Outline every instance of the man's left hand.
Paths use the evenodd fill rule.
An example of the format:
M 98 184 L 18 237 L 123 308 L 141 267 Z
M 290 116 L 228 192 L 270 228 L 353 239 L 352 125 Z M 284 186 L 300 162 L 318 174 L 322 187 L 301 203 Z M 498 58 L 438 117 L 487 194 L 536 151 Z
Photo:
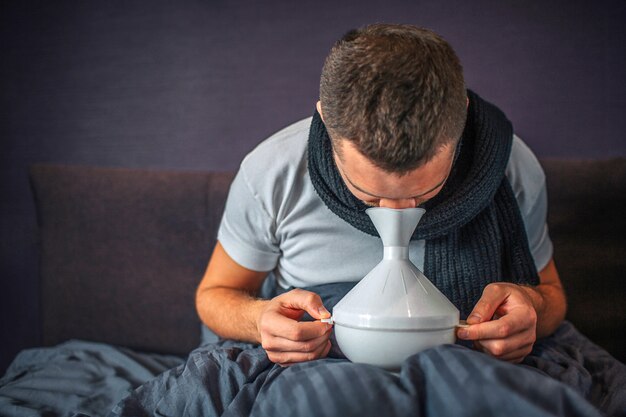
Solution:
M 473 340 L 475 345 L 478 349 L 499 359 L 515 363 L 521 362 L 531 351 L 537 336 L 537 313 L 530 295 L 527 291 L 534 291 L 529 287 L 522 287 L 518 285 L 509 283 L 493 283 L 486 286 L 480 299 L 466 320 L 469 327 L 457 329 L 457 338 L 465 340 Z

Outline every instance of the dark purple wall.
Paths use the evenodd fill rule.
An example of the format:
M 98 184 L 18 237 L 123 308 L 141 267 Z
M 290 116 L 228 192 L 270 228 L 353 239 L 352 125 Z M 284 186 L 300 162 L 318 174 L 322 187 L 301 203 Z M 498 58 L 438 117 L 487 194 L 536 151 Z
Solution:
M 413 23 L 434 29 L 450 41 L 464 62 L 468 85 L 506 111 L 520 134 L 540 156 L 599 158 L 626 155 L 624 110 L 626 106 L 624 23 L 626 15 L 623 1 L 582 1 L 520 2 L 496 0 L 411 2 L 398 0 L 374 1 L 188 1 L 27 2 L 15 0 L 0 3 L 0 280 L 0 371 L 20 348 L 39 344 L 35 213 L 27 179 L 27 166 L 35 161 L 116 166 L 194 169 L 235 169 L 243 155 L 267 135 L 291 122 L 311 114 L 315 105 L 320 67 L 333 41 L 350 28 L 376 22 Z

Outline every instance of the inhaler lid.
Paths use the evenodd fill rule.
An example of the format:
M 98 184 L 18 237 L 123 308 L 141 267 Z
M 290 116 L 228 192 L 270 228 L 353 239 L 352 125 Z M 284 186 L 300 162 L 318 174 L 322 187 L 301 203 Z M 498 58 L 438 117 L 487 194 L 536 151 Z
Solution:
M 459 325 L 459 310 L 413 265 L 407 262 L 400 265 L 384 260 L 342 298 L 333 309 L 333 323 L 349 327 L 385 330 L 424 330 L 447 329 Z

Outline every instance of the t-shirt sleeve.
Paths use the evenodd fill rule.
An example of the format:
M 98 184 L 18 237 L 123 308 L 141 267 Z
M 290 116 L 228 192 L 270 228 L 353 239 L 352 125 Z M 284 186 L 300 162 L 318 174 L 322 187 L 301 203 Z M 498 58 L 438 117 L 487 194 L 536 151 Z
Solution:
M 534 259 L 535 265 L 538 271 L 541 271 L 548 263 L 552 257 L 553 253 L 553 249 L 552 242 L 549 236 L 546 220 L 547 212 L 547 194 L 546 187 L 544 182 L 534 204 L 524 216 L 523 215 L 531 253 Z
M 217 237 L 224 249 L 233 260 L 245 268 L 257 271 L 270 271 L 275 267 L 279 257 L 280 251 L 274 235 L 275 227 L 275 222 L 260 198 L 256 195 L 247 178 L 244 167 L 242 166 L 231 184 Z
M 515 136 L 507 171 L 507 176 L 513 188 L 523 219 L 531 253 L 538 271 L 542 270 L 548 263 L 553 255 L 553 246 L 548 232 L 547 219 L 547 213 L 548 205 L 546 184 L 544 172 L 536 157 L 522 140 Z

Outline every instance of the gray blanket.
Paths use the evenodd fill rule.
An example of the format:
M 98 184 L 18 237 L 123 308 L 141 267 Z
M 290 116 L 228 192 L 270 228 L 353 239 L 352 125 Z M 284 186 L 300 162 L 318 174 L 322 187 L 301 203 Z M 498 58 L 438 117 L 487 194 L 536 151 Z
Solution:
M 552 337 L 539 341 L 530 356 L 520 366 L 504 363 L 462 346 L 447 345 L 427 350 L 408 359 L 399 373 L 391 373 L 371 366 L 354 364 L 337 356 L 283 368 L 270 362 L 260 346 L 229 341 L 208 344 L 195 349 L 186 360 L 176 357 L 141 353 L 96 343 L 72 341 L 53 347 L 26 350 L 18 356 L 0 382 L 0 416 L 218 416 L 351 416 L 488 416 L 493 415 L 532 416 L 626 416 L 626 367 L 580 334 L 571 324 L 565 322 Z
M 306 416 L 530 416 L 626 416 L 626 367 L 577 331 L 571 323 L 565 321 L 552 336 L 537 342 L 531 354 L 519 365 L 505 363 L 461 345 L 445 345 L 424 351 L 406 359 L 399 373 L 392 373 L 372 366 L 352 363 L 345 359 L 334 343 L 329 358 L 283 367 L 273 364 L 260 346 L 232 341 L 208 343 L 192 351 L 186 360 L 168 356 L 143 354 L 107 345 L 75 341 L 51 348 L 27 350 L 18 356 L 0 382 L 0 416 L 70 416 L 74 415 L 117 416 Z M 331 309 L 354 284 L 340 283 L 307 288 L 321 295 L 326 307 Z
M 13 361 L 5 374 L 0 380 L 0 417 L 63 416 L 86 415 L 91 416 L 105 416 L 119 400 L 143 383 L 163 372 L 184 363 L 184 359 L 173 356 L 141 353 L 126 349 L 99 343 L 73 340 L 53 347 L 28 349 L 21 352 Z
M 446 345 L 424 351 L 407 359 L 398 373 L 391 373 L 372 366 L 352 363 L 344 359 L 330 358 L 283 367 L 271 363 L 262 349 L 254 345 L 225 341 L 201 347 L 192 352 L 185 364 L 167 372 L 140 387 L 116 406 L 110 416 L 140 416 L 149 415 L 172 416 L 361 416 L 575 416 L 626 415 L 626 367 L 586 339 L 570 323 L 564 323 L 553 337 L 539 342 L 531 355 L 520 366 L 502 362 L 462 346 Z

